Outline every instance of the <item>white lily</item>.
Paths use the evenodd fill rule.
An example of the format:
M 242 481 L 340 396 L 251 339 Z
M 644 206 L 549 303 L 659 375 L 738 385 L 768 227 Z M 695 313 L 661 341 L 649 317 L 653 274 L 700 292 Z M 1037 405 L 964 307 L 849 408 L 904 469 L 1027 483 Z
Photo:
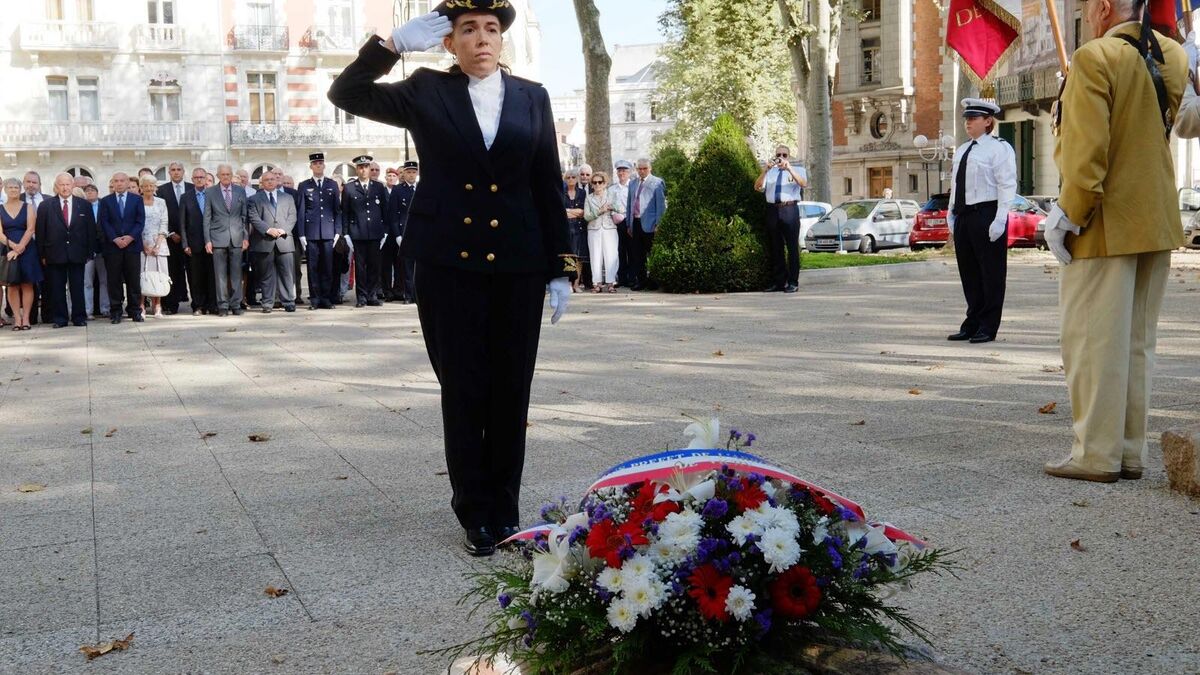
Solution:
M 687 447 L 689 449 L 712 449 L 717 448 L 720 441 L 720 424 L 718 418 L 712 418 L 706 423 L 691 417 L 695 421 L 686 427 L 684 432 L 685 436 L 690 436 L 692 439 Z
M 710 478 L 711 472 L 698 472 L 686 473 L 677 467 L 663 483 L 669 488 L 666 492 L 657 494 L 654 499 L 655 504 L 667 501 L 682 501 L 689 497 L 699 502 L 706 502 L 715 495 L 715 481 Z
M 536 551 L 533 560 L 533 570 L 531 585 L 551 593 L 561 593 L 569 588 L 569 579 L 573 571 L 572 556 L 568 537 L 551 537 L 546 551 Z
M 861 522 L 845 523 L 846 534 L 850 543 L 856 544 L 865 538 L 863 552 L 868 555 L 881 554 L 886 555 L 898 553 L 898 548 L 884 533 L 884 528 L 865 524 Z

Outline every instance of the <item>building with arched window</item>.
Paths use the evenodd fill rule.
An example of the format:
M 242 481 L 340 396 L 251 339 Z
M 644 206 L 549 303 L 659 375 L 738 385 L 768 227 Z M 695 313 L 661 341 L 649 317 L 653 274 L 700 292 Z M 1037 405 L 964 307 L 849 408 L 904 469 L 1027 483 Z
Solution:
M 333 167 L 363 153 L 372 154 L 386 168 L 417 157 L 417 148 L 402 130 L 353 117 L 335 109 L 326 98 L 327 89 L 370 34 L 387 36 L 396 23 L 431 11 L 432 0 L 224 0 L 220 2 L 185 2 L 181 0 L 45 0 L 13 4 L 0 20 L 0 79 L 12 95 L 0 103 L 0 176 L 18 175 L 31 168 L 48 177 L 62 171 L 89 174 L 103 187 L 113 172 L 163 167 L 173 160 L 212 170 L 223 161 L 248 170 L 264 165 L 279 166 L 298 181 L 308 176 L 307 154 L 320 149 Z M 517 0 L 518 21 L 505 36 L 504 60 L 517 75 L 539 78 L 540 27 L 526 0 Z M 398 80 L 419 67 L 446 68 L 452 61 L 442 50 L 407 56 L 385 80 Z

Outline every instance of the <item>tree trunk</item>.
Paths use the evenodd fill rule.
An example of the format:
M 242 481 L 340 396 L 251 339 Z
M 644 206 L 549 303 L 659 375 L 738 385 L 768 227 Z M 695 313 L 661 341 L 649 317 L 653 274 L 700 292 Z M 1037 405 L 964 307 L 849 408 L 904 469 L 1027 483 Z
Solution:
M 798 116 L 806 121 L 807 151 L 807 166 L 810 183 L 805 195 L 812 199 L 830 203 L 832 192 L 832 161 L 833 151 L 832 106 L 833 78 L 838 60 L 838 37 L 842 14 L 843 0 L 778 0 L 784 30 L 790 36 L 796 36 L 799 25 L 811 24 L 813 30 L 805 36 L 789 37 L 789 48 L 794 72 L 804 109 Z M 795 9 L 801 1 L 806 4 L 807 17 L 797 15 Z
M 609 91 L 609 78 L 612 62 L 605 45 L 599 22 L 600 15 L 593 0 L 573 0 L 582 40 L 586 79 L 585 100 L 586 124 L 586 160 L 598 171 L 610 172 L 612 168 L 611 129 Z

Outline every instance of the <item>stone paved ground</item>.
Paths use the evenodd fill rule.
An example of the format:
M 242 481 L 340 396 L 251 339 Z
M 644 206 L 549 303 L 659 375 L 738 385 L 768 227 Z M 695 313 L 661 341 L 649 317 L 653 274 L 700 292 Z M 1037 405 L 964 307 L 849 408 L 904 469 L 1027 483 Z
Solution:
M 0 672 L 435 673 L 445 663 L 415 652 L 471 637 L 475 628 L 454 605 L 466 573 L 483 565 L 461 554 L 441 454 L 437 387 L 426 361 L 413 308 L 390 304 L 385 309 L 162 320 L 0 336 Z M 533 404 L 523 509 L 531 520 L 541 500 L 579 493 L 597 472 L 632 454 L 679 444 L 685 413 L 717 413 L 725 423 L 758 433 L 761 452 L 943 547 L 962 549 L 959 579 L 927 580 L 901 599 L 932 632 L 940 660 L 976 672 L 1200 672 L 1200 573 L 1195 551 L 1200 505 L 1167 491 L 1156 435 L 1169 426 L 1200 423 L 1200 255 L 1178 254 L 1161 325 L 1160 360 L 1153 404 L 1150 468 L 1145 480 L 1106 486 L 1055 480 L 1040 474 L 1041 463 L 1066 453 L 1070 407 L 1058 365 L 1055 272 L 1046 253 L 1015 255 L 1001 342 L 982 346 L 946 343 L 963 309 L 953 265 L 933 268 L 925 280 L 807 287 L 798 295 L 578 297 L 564 323 L 545 330 Z M 132 649 L 85 664 L 78 645 L 136 633 Z M 262 594 L 267 584 L 292 591 L 276 600 Z M 23 483 L 46 484 L 42 492 L 17 493 Z M 1059 414 L 1037 414 L 1054 400 Z

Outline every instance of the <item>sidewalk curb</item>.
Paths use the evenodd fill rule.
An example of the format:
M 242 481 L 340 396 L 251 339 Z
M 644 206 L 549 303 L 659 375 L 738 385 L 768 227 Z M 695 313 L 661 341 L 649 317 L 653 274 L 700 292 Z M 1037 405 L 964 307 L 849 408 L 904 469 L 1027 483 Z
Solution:
M 810 286 L 849 283 L 863 283 L 894 280 L 923 279 L 938 275 L 942 271 L 948 272 L 952 269 L 951 260 L 931 260 L 927 261 L 827 269 L 801 270 L 799 284 L 801 289 Z

